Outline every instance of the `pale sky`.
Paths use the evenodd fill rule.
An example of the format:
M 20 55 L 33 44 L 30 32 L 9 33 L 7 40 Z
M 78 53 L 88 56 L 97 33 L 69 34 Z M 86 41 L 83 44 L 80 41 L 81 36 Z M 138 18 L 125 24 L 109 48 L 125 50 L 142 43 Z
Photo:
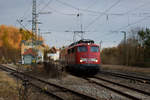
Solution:
M 64 45 L 69 45 L 72 41 L 73 37 L 73 33 L 71 32 L 64 32 L 67 31 L 80 31 L 80 26 L 82 22 L 83 27 L 83 30 L 86 31 L 84 35 L 84 38 L 93 39 L 97 43 L 98 43 L 103 40 L 102 45 L 102 47 L 107 47 L 116 46 L 123 39 L 123 35 L 124 34 L 119 31 L 126 31 L 126 32 L 130 31 L 130 29 L 138 27 L 150 27 L 150 0 L 37 0 L 37 12 L 52 12 L 49 14 L 43 14 L 39 15 L 38 19 L 42 24 L 39 25 L 42 34 L 43 33 L 48 31 L 52 33 L 50 34 L 43 34 L 46 44 L 53 46 L 60 47 Z M 17 23 L 16 19 L 23 19 L 23 23 L 26 27 L 27 29 L 31 30 L 31 21 L 30 23 L 32 16 L 31 17 L 32 5 L 32 0 L 0 0 L 0 24 L 13 25 L 17 27 L 22 27 Z M 80 15 L 80 17 L 77 17 L 78 12 Z M 129 34 L 131 33 L 127 33 L 127 37 Z M 114 32 L 114 31 L 118 31 L 118 32 Z

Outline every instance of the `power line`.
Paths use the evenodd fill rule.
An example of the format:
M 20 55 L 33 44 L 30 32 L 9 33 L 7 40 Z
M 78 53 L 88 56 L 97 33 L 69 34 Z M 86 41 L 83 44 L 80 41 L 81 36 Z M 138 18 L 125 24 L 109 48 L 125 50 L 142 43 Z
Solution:
M 145 18 L 141 19 L 129 25 L 125 26 L 119 29 L 118 29 L 118 31 L 114 31 L 116 33 L 120 32 L 123 29 L 128 27 L 132 25 L 138 24 L 137 23 L 142 22 L 143 20 L 145 20 L 150 17 L 145 17 Z M 102 36 L 105 37 L 105 36 L 110 36 L 110 35 L 113 35 L 112 32 L 111 33 L 109 33 L 107 35 L 105 34 L 105 36 L 104 36 L 103 35 L 101 36 L 102 37 Z M 118 37 L 118 35 L 117 36 L 115 35 L 115 37 Z M 108 35 L 109 34 L 109 35 Z M 110 40 L 110 39 L 109 40 Z
M 111 6 L 102 13 L 105 13 L 109 11 L 119 3 L 120 3 L 121 0 L 119 0 L 116 2 Z M 86 28 L 87 28 L 97 21 L 99 18 L 103 16 L 103 14 L 102 14 L 97 17 L 86 26 Z
M 97 0 L 95 1 L 85 9 L 90 9 L 92 7 L 96 4 L 98 4 L 96 3 L 100 0 Z
M 134 25 L 147 19 L 150 18 L 150 17 L 145 17 L 137 21 L 132 23 L 132 24 L 127 25 L 118 29 L 119 31 L 130 26 Z
M 23 20 L 23 21 L 28 18 L 27 17 L 29 17 L 30 16 L 29 10 L 33 7 L 30 5 L 30 7 L 28 7 L 28 9 L 24 12 L 23 16 L 21 17 L 21 20 Z M 37 5 L 37 8 L 43 3 L 44 0 L 39 0 L 42 1 L 42 3 L 40 3 Z M 43 7 L 42 10 L 45 9 L 46 7 Z M 44 5 L 47 6 L 48 4 Z M 30 4 L 32 4 L 31 2 Z M 26 15 L 27 17 L 25 17 Z M 50 0 L 49 0 L 50 1 Z M 52 1 L 52 0 L 51 1 Z
M 55 0 L 58 2 L 66 6 L 70 7 L 74 9 L 84 11 L 90 12 L 94 13 L 92 12 L 101 14 L 100 16 L 102 15 L 103 16 L 102 14 L 107 14 L 105 13 L 108 12 L 110 10 L 120 2 L 120 0 L 119 0 L 110 7 L 109 8 L 105 10 L 105 12 L 99 12 L 93 11 L 86 9 L 80 9 L 67 3 L 63 2 L 59 0 Z M 98 15 L 98 17 L 99 17 L 99 16 Z M 96 20 L 97 20 L 97 19 L 96 18 Z M 94 19 L 94 21 L 95 21 L 95 20 Z M 93 23 L 93 22 L 92 21 L 92 23 Z M 91 26 L 91 23 L 90 24 Z
M 51 9 L 56 13 L 63 15 L 71 16 L 75 16 L 77 14 L 68 14 L 55 9 L 51 7 L 48 7 Z
M 17 22 L 29 33 L 32 33 L 22 24 L 22 20 L 18 20 L 17 18 Z
M 32 4 L 31 1 L 28 8 L 26 10 L 21 18 L 23 19 L 21 20 L 28 19 L 24 16 L 29 16 L 30 13 L 29 12 L 30 8 L 31 10 L 31 5 L 30 4 Z M 28 14 L 27 15 L 27 13 L 28 13 Z
M 146 5 L 149 5 L 150 2 L 146 2 L 148 3 L 145 3 L 141 5 L 136 7 L 136 8 L 129 10 L 124 13 L 110 13 L 106 15 L 114 15 L 119 16 L 123 16 L 128 14 L 129 16 L 129 12 L 130 13 L 137 10 L 142 7 Z M 137 15 L 137 13 L 133 13 L 130 15 Z
M 51 7 L 48 7 L 51 9 L 56 13 L 63 15 L 70 16 L 76 16 L 78 14 L 76 13 L 69 13 L 71 14 L 63 12 L 55 9 Z M 93 16 L 97 16 L 98 15 L 86 14 L 87 15 Z
M 103 15 L 101 14 L 106 15 L 110 15 L 119 16 L 123 16 L 129 13 L 125 12 L 127 13 L 107 13 L 109 10 L 109 9 L 113 8 L 113 6 L 117 5 L 121 0 L 117 0 L 119 1 L 115 3 L 117 4 L 112 5 L 112 7 L 111 7 L 106 10 L 106 11 L 102 12 L 91 10 L 90 11 L 88 7 L 85 9 L 76 7 L 70 4 L 63 1 L 57 0 L 55 0 L 65 6 L 72 8 L 76 10 L 84 11 L 85 12 L 94 13 L 99 15 L 99 14 Z M 139 6 L 133 10 L 131 11 L 129 10 L 128 12 L 133 12 L 133 11 L 138 9 L 143 6 L 147 4 L 147 3 L 142 4 L 144 5 Z M 93 5 L 88 6 L 91 7 L 98 2 L 96 1 L 97 2 L 93 3 Z M 138 15 L 136 14 L 131 14 L 134 15 Z M 108 11 L 107 11 L 107 10 L 108 10 Z
M 128 27 L 132 25 L 134 25 L 145 20 L 149 18 L 150 17 L 147 17 L 143 18 L 133 23 L 123 27 L 118 29 L 118 31 L 113 31 L 117 33 L 123 29 Z M 114 34 L 110 34 L 113 32 L 106 34 L 108 35 L 105 34 L 100 37 L 103 37 L 113 35 Z M 104 35 L 105 35 L 106 36 L 104 36 Z M 116 35 L 115 36 L 116 38 Z
M 132 12 L 140 8 L 141 7 L 145 6 L 147 3 L 143 3 L 145 4 L 139 6 L 132 10 L 126 12 L 126 13 L 120 15 L 124 15 L 130 13 L 128 12 Z M 146 17 L 138 21 L 133 23 L 126 26 L 124 27 L 128 27 L 142 21 L 148 18 Z M 114 5 L 110 7 L 110 9 L 117 4 L 118 3 L 114 4 Z M 95 22 L 92 22 L 88 25 L 90 25 Z M 124 28 L 119 28 L 121 29 L 125 28 L 123 27 Z M 95 19 L 94 21 L 96 21 Z M 119 4 L 119 1 L 118 2 Z M 101 17 L 101 16 L 100 15 L 100 17 Z M 98 17 L 97 16 L 97 18 L 98 18 Z
M 53 0 L 49 0 L 44 6 L 45 7 L 43 7 L 38 11 L 40 12 L 46 8 L 51 4 Z
M 144 6 L 148 4 L 148 6 L 150 2 L 146 2 L 148 3 L 145 3 L 131 10 L 129 10 L 123 14 L 129 14 L 131 12 L 135 11 Z
M 74 9 L 77 10 L 83 11 L 86 12 L 94 13 L 101 14 L 105 14 L 105 13 L 91 10 L 86 9 L 82 9 L 74 6 L 68 3 L 64 2 L 60 0 L 55 0 L 60 3 L 61 3 L 61 4 Z
M 77 10 L 80 9 L 72 5 L 62 1 L 63 0 L 55 0 L 58 2 L 64 5 L 72 8 Z
M 39 4 L 37 3 L 38 4 L 37 7 L 38 8 L 43 4 L 45 3 L 44 0 L 39 0 L 40 3 Z
M 145 20 L 150 18 L 150 17 L 145 17 L 141 19 L 132 23 L 132 24 L 127 25 L 118 29 L 116 29 L 118 30 L 113 32 L 118 32 L 122 30 L 123 30 L 123 29 L 136 24 L 141 22 Z

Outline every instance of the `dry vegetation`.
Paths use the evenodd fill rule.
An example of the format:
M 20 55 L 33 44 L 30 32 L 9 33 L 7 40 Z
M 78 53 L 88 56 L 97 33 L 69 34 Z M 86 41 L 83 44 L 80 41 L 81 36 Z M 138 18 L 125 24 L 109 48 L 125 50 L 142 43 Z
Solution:
M 36 76 L 44 78 L 48 78 L 61 79 L 61 78 L 66 76 L 66 75 L 65 71 L 62 71 L 60 67 L 60 66 L 53 64 L 49 62 L 48 63 L 40 64 L 33 65 L 31 66 L 27 66 L 27 65 L 22 67 L 26 70 L 28 71 L 26 73 Z M 30 70 L 31 69 L 33 70 Z
M 134 72 L 132 73 L 138 73 L 146 75 L 150 75 L 150 68 L 145 68 L 137 67 L 129 66 L 115 65 L 102 65 L 102 69 L 107 70 L 119 71 L 126 72 L 132 72 L 130 73 Z
M 122 40 L 120 44 L 116 47 L 108 48 L 104 48 L 101 53 L 102 63 L 105 64 L 122 65 L 135 66 L 146 67 L 150 67 L 149 64 L 150 66 L 150 29 L 146 28 L 147 29 L 141 28 L 135 28 L 137 29 L 132 29 L 129 33 L 129 35 L 126 40 Z
M 0 25 L 0 63 L 14 62 L 14 63 L 19 60 L 20 56 L 20 45 L 22 40 L 26 40 L 37 37 L 30 32 L 31 31 L 24 30 L 21 28 L 17 28 L 12 26 Z M 42 38 L 39 39 L 43 40 Z
M 3 100 L 3 99 L 6 100 L 19 100 L 18 93 L 17 85 L 16 81 L 12 78 L 11 78 L 5 73 L 0 71 L 0 98 Z
M 6 72 L 0 71 L 0 100 L 51 100 L 51 96 L 50 98 L 49 96 L 45 94 L 41 91 L 40 90 L 35 88 L 30 85 L 27 85 L 26 90 L 27 88 L 26 92 L 25 92 L 22 81 L 18 79 L 18 81 L 16 78 L 16 80 L 7 74 Z M 42 69 L 41 71 L 40 68 L 36 71 L 38 72 L 35 74 L 43 74 L 39 72 L 38 71 L 40 70 L 42 73 Z M 26 93 L 26 97 L 25 95 Z

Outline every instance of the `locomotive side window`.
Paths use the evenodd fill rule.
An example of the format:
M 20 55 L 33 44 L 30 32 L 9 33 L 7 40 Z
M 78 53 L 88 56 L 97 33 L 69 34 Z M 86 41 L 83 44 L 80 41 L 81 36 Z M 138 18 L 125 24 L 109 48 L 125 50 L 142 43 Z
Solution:
M 73 48 L 71 50 L 73 54 L 75 52 L 75 48 Z
M 72 53 L 71 52 L 70 48 L 69 50 L 68 48 L 68 54 Z
M 87 52 L 88 50 L 86 46 L 79 46 L 77 50 L 79 51 L 77 52 Z
M 68 54 L 73 53 L 75 52 L 75 48 L 70 48 L 72 49 L 68 49 Z
M 91 52 L 99 52 L 99 47 L 97 46 L 91 46 L 90 49 Z

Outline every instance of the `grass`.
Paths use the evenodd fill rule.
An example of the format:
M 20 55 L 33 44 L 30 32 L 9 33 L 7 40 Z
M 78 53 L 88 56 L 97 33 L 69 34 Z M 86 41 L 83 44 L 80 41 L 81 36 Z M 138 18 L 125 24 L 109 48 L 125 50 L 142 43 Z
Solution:
M 23 87 L 21 88 L 21 86 L 22 82 L 20 80 L 18 85 L 17 82 L 17 81 L 12 78 L 6 73 L 2 71 L 0 71 L 0 100 L 23 100 L 22 98 L 24 97 L 23 90 L 24 88 Z M 57 70 L 55 68 L 53 69 L 54 66 L 50 66 L 50 70 L 49 73 L 47 74 L 43 66 L 42 65 L 38 65 L 36 66 L 32 66 L 35 68 L 31 71 L 26 71 L 36 76 L 38 76 L 38 75 L 42 77 L 43 75 L 43 77 L 47 76 L 48 78 L 50 77 L 48 74 L 52 75 L 51 76 L 52 77 L 57 77 L 57 78 L 61 76 L 57 74 L 60 72 L 57 72 Z M 28 99 L 26 100 L 52 100 L 48 98 L 50 97 L 42 93 L 33 87 L 31 86 L 28 87 L 27 97 Z M 20 66 L 19 65 L 20 69 L 25 69 L 29 68 L 30 70 L 31 66 L 27 65 L 25 66 Z M 23 89 L 20 91 L 20 95 L 19 93 L 19 89 L 21 89 Z
M 124 72 L 132 72 L 146 75 L 150 75 L 150 66 L 149 68 L 147 67 L 148 68 L 136 67 L 130 66 L 116 65 L 102 65 L 102 69 L 109 70 L 116 70 Z
M 0 98 L 2 99 L 3 98 L 5 100 L 19 100 L 18 95 L 17 83 L 16 82 L 13 78 L 11 78 L 4 72 L 0 71 Z

